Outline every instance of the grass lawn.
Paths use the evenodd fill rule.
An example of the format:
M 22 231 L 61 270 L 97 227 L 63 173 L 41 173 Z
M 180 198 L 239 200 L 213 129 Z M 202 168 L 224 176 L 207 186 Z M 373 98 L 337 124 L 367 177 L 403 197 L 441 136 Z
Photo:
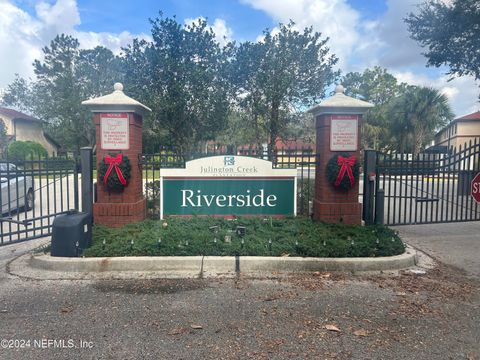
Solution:
M 234 255 L 269 256 L 334 257 L 368 257 L 398 255 L 404 252 L 404 244 L 394 231 L 384 226 L 354 226 L 318 223 L 302 217 L 281 219 L 243 218 L 233 219 L 203 218 L 172 218 L 165 221 L 155 220 L 147 220 L 116 229 L 99 226 L 94 226 L 93 245 L 82 253 L 87 257 L 118 256 L 183 256 L 206 255 L 230 256 Z M 246 233 L 243 237 L 237 234 L 238 227 L 244 227 Z

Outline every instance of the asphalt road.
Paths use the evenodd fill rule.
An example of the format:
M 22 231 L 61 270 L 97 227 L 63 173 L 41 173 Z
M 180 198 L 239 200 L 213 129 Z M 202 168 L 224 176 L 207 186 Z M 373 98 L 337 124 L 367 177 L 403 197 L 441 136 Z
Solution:
M 398 226 L 394 228 L 399 231 L 404 241 L 449 265 L 451 265 L 463 270 L 467 275 L 480 280 L 480 221 L 454 223 Z
M 36 241 L 0 247 L 0 340 L 5 338 L 0 353 L 2 359 L 295 359 L 480 359 L 480 306 L 479 283 L 467 278 L 460 272 L 445 266 L 421 276 L 405 273 L 397 276 L 332 274 L 321 273 L 283 278 L 262 279 L 124 280 L 35 280 L 17 277 L 8 273 L 8 262 L 42 241 Z

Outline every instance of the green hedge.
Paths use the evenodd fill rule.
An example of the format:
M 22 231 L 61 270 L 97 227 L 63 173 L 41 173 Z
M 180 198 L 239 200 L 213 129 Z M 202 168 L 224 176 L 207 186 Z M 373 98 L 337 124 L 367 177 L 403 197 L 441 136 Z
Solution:
M 14 141 L 9 145 L 8 150 L 8 158 L 14 160 L 31 160 L 35 159 L 44 158 L 48 156 L 47 150 L 40 144 L 36 142 L 30 141 Z
M 116 229 L 95 225 L 92 246 L 84 251 L 84 256 L 164 256 L 225 255 L 276 256 L 326 257 L 368 257 L 398 255 L 404 252 L 404 244 L 393 230 L 382 226 L 354 226 L 327 224 L 314 222 L 307 218 L 298 217 L 285 219 L 240 218 L 234 221 L 216 218 L 172 218 L 163 222 L 159 220 L 148 220 Z M 244 226 L 247 232 L 243 238 L 236 234 L 237 226 Z M 231 242 L 224 241 L 226 236 L 231 236 Z M 217 226 L 217 233 L 210 227 Z

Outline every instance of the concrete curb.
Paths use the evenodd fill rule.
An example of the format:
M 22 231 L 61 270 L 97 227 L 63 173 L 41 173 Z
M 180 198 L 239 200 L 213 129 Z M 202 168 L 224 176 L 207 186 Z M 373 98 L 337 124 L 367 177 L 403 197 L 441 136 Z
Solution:
M 416 251 L 408 246 L 406 252 L 400 255 L 388 257 L 368 258 L 311 258 L 289 257 L 263 257 L 245 256 L 236 258 L 231 256 L 226 257 L 212 256 L 154 257 L 122 257 L 100 258 L 72 258 L 52 257 L 48 255 L 32 255 L 29 261 L 29 265 L 36 269 L 51 271 L 85 273 L 122 272 L 132 271 L 151 272 L 160 272 L 166 275 L 181 274 L 212 276 L 219 274 L 232 274 L 238 272 L 249 274 L 257 274 L 277 272 L 292 273 L 296 272 L 339 271 L 351 272 L 399 270 L 415 266 L 416 262 Z

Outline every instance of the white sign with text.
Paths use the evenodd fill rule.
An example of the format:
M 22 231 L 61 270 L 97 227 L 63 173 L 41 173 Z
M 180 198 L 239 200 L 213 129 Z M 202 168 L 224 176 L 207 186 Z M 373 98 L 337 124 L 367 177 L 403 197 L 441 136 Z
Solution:
M 100 114 L 101 140 L 101 148 L 105 150 L 129 150 L 129 115 L 126 113 L 111 113 L 107 114 Z
M 331 120 L 330 143 L 330 151 L 358 151 L 358 116 L 354 115 L 332 115 Z

